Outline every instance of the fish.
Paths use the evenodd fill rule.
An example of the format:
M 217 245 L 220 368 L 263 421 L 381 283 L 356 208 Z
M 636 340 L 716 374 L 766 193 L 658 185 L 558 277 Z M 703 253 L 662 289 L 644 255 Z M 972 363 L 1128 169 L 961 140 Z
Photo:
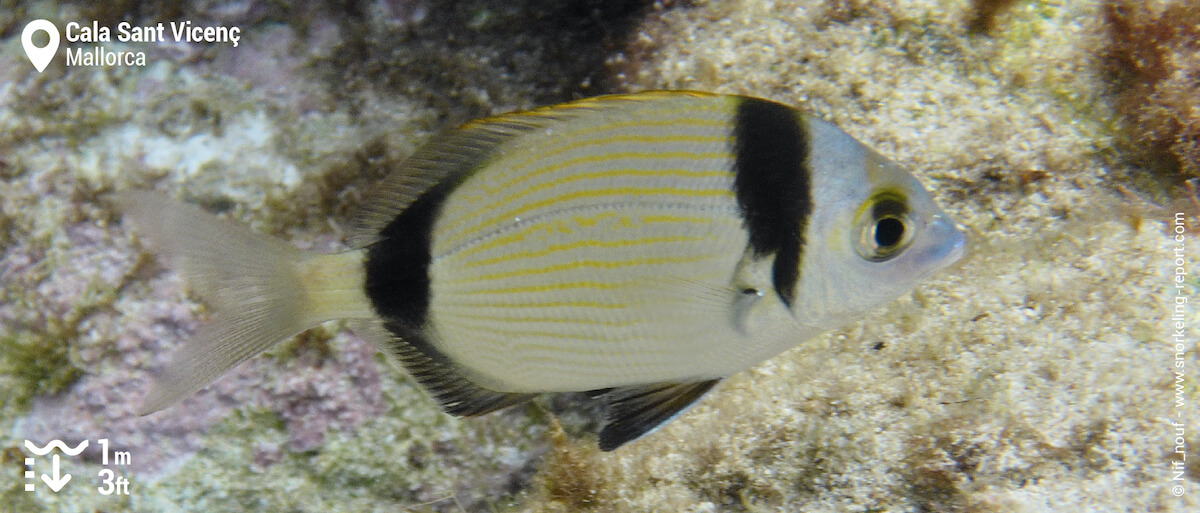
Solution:
M 596 442 L 609 452 L 654 431 L 682 413 L 725 378 L 849 322 L 911 290 L 924 279 L 962 257 L 966 236 L 912 174 L 830 123 L 783 104 L 755 97 L 687 91 L 655 91 L 595 97 L 480 119 L 433 137 L 366 193 L 346 233 L 347 252 L 314 254 L 148 190 L 116 193 L 113 200 L 141 238 L 164 255 L 215 313 L 155 377 L 140 413 L 148 414 L 175 404 L 272 345 L 327 321 L 341 319 L 401 367 L 450 415 L 475 416 L 512 406 L 544 393 L 583 393 L 607 408 Z

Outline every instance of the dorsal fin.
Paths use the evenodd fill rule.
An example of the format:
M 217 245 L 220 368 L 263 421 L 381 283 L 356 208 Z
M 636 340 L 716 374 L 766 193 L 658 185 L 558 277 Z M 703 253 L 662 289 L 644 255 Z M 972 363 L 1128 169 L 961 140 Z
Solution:
M 378 232 L 429 189 L 443 181 L 464 179 L 488 160 L 496 147 L 533 130 L 542 129 L 576 117 L 583 112 L 632 106 L 639 102 L 673 96 L 682 97 L 710 96 L 706 93 L 678 91 L 599 96 L 556 105 L 505 114 L 473 121 L 438 135 L 421 147 L 399 167 L 373 186 L 364 199 L 360 208 L 349 224 L 347 242 L 354 250 L 375 243 Z
M 718 383 L 720 379 L 690 383 L 667 383 L 609 389 L 601 394 L 602 399 L 607 402 L 609 410 L 606 423 L 599 435 L 599 447 L 604 451 L 610 451 L 652 432 L 664 424 L 681 414 Z
M 350 320 L 350 327 L 356 333 L 372 342 L 380 350 L 392 356 L 439 404 L 445 412 L 458 416 L 471 416 L 480 415 L 521 403 L 532 398 L 536 395 L 497 392 L 478 386 L 465 377 L 442 355 L 415 334 L 405 339 L 394 334 L 377 320 Z
M 375 242 L 378 233 L 426 191 L 445 180 L 463 178 L 486 161 L 494 147 L 506 140 L 536 127 L 529 123 L 509 123 L 489 122 L 485 120 L 443 133 L 420 148 L 397 169 L 375 184 L 365 198 L 359 210 L 351 221 L 347 242 L 353 248 L 362 248 Z

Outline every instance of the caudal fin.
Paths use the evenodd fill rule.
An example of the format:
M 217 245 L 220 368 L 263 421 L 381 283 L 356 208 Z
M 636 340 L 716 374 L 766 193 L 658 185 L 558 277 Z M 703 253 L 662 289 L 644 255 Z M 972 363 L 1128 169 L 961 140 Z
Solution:
M 196 392 L 238 364 L 257 355 L 282 340 L 333 318 L 368 316 L 372 312 L 362 291 L 361 251 L 329 256 L 303 252 L 284 242 L 249 230 L 244 226 L 224 221 L 202 210 L 150 192 L 138 191 L 114 194 L 113 203 L 134 223 L 137 232 L 168 257 L 172 265 L 213 310 L 213 315 L 184 347 L 176 352 L 167 368 L 157 377 L 139 412 L 144 415 L 163 409 Z

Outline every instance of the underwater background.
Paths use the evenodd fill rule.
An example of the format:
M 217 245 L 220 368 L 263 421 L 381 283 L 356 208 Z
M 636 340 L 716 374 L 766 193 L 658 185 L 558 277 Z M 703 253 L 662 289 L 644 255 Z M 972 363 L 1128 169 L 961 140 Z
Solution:
M 1200 360 L 1194 299 L 1200 291 L 1194 259 L 1200 257 L 1200 3 L 1186 0 L 992 0 L 365 1 L 0 2 L 0 512 L 369 511 L 820 511 L 901 512 L 1200 511 Z M 732 377 L 692 410 L 651 436 L 612 453 L 601 453 L 587 434 L 595 417 L 563 396 L 473 419 L 451 418 L 361 338 L 330 322 L 239 367 L 182 404 L 143 418 L 135 414 L 150 376 L 209 314 L 174 274 L 149 253 L 103 199 L 110 191 L 153 188 L 312 250 L 337 251 L 346 221 L 369 188 L 431 135 L 473 118 L 604 93 L 649 89 L 691 89 L 758 96 L 797 106 L 830 121 L 914 172 L 969 233 L 968 257 L 883 309 Z M 24 54 L 21 31 L 34 19 L 112 27 L 112 42 L 61 42 L 55 58 L 39 73 Z M 240 41 L 173 41 L 118 42 L 122 21 L 135 26 L 177 23 L 240 28 Z M 53 474 L 52 461 L 28 448 L 55 440 L 89 446 L 60 464 L 73 480 L 54 493 L 39 476 Z M 143 53 L 144 65 L 68 66 L 67 53 L 97 46 L 111 52 Z

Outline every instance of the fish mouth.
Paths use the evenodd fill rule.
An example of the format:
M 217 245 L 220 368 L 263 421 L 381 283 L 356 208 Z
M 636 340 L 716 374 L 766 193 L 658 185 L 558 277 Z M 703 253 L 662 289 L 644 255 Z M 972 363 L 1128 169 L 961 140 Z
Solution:
M 948 267 L 958 261 L 964 256 L 966 248 L 966 237 L 964 229 L 942 214 L 937 214 L 932 216 L 926 224 L 922 238 L 925 242 L 922 246 L 911 248 L 917 252 L 910 261 L 914 264 L 911 270 L 914 274 L 922 278 Z
M 940 268 L 945 268 L 959 261 L 965 255 L 967 239 L 965 227 L 954 222 L 943 216 L 936 215 L 931 223 L 936 222 L 945 224 L 944 232 L 948 232 L 949 241 L 945 244 L 947 248 L 941 260 Z

